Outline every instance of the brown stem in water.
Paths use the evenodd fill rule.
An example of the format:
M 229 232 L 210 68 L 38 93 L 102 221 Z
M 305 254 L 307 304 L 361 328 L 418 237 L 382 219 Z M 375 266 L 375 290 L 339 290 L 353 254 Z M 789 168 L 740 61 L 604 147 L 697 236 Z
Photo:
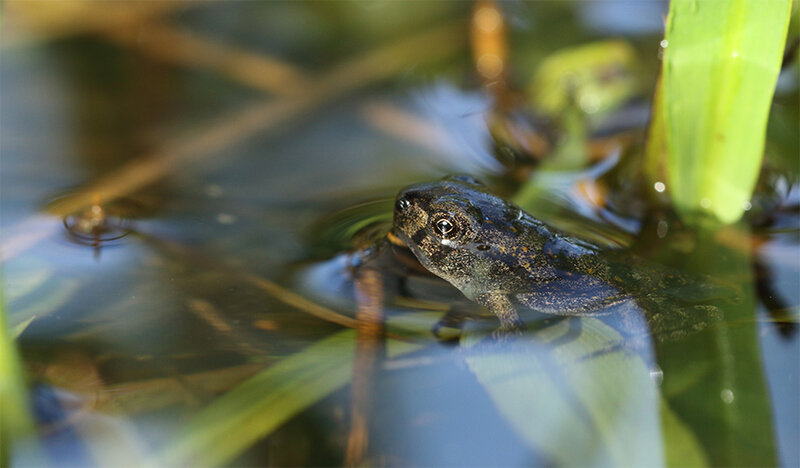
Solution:
M 368 421 L 371 410 L 375 375 L 380 357 L 384 354 L 383 338 L 384 322 L 382 306 L 383 294 L 381 276 L 377 270 L 370 268 L 363 268 L 358 272 L 355 283 L 357 303 L 357 337 L 351 393 L 351 417 L 344 466 L 357 466 L 363 464 L 369 441 L 369 426 Z
M 168 63 L 194 68 L 208 69 L 241 84 L 272 94 L 281 95 L 298 94 L 311 85 L 304 73 L 292 65 L 259 52 L 253 52 L 206 37 L 201 36 L 172 24 L 156 22 L 151 22 L 132 28 L 118 28 L 105 31 L 105 36 L 114 42 L 138 51 L 153 59 Z

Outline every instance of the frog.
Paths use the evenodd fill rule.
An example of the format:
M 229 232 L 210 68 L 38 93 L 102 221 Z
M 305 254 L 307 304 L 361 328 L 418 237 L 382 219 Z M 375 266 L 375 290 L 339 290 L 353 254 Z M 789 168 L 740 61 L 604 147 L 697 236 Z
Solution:
M 672 323 L 672 333 L 679 333 L 688 328 L 702 329 L 721 317 L 716 307 L 698 304 L 689 307 L 677 306 L 688 295 L 708 297 L 718 294 L 717 288 L 708 286 L 707 282 L 664 266 L 652 265 L 630 253 L 598 246 L 554 229 L 514 204 L 492 193 L 477 179 L 461 175 L 404 187 L 396 196 L 391 234 L 407 247 L 425 269 L 454 286 L 467 298 L 492 312 L 500 322 L 497 335 L 520 332 L 526 328 L 520 312 L 528 310 L 541 314 L 560 316 L 597 316 L 615 314 L 644 313 L 648 326 L 665 330 Z

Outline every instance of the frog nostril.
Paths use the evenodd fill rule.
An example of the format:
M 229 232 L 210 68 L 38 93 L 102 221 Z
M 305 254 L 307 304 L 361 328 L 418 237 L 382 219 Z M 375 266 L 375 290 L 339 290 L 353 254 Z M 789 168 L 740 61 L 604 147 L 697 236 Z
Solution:
M 395 206 L 395 210 L 398 212 L 403 212 L 407 211 L 410 207 L 411 205 L 409 201 L 405 198 L 401 198 L 396 201 Z

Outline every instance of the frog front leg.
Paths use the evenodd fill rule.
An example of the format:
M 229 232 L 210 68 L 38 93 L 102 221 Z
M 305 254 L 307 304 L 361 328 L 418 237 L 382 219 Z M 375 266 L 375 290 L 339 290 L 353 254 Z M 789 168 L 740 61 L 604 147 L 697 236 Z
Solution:
M 496 337 L 511 334 L 521 334 L 525 327 L 514 305 L 511 301 L 508 294 L 503 292 L 493 292 L 480 294 L 475 297 L 475 301 L 488 309 L 497 316 L 500 321 L 500 327 L 492 334 Z

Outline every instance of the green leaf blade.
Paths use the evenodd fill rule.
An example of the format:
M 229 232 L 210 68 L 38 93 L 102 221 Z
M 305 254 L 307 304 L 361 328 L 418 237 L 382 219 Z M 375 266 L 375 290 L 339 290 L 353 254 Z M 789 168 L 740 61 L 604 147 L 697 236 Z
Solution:
M 716 0 L 704 2 L 677 0 L 671 3 L 666 36 L 668 45 L 664 55 L 663 76 L 663 103 L 660 111 L 664 113 L 670 194 L 675 207 L 684 219 L 692 220 L 700 213 L 708 214 L 724 223 L 732 223 L 740 218 L 750 197 L 758 175 L 763 152 L 768 114 L 780 66 L 791 6 L 791 0 Z

